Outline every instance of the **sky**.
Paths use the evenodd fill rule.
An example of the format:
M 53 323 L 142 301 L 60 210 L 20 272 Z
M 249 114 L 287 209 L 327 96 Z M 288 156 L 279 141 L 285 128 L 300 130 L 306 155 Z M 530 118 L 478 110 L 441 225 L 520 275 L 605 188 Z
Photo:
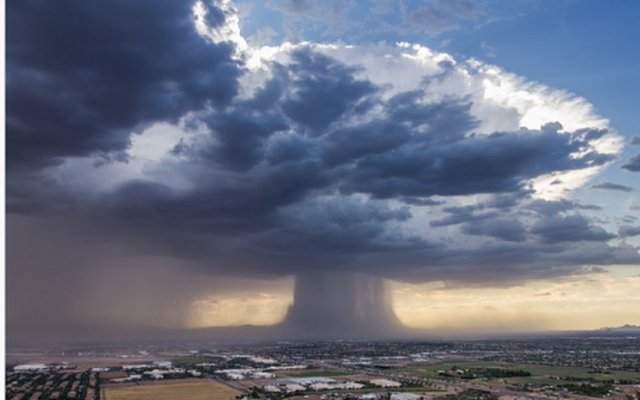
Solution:
M 27 332 L 72 331 L 78 327 L 122 329 L 136 327 L 187 328 L 276 324 L 286 331 L 398 332 L 401 327 L 460 332 L 517 332 L 582 329 L 640 323 L 640 185 L 640 131 L 634 106 L 640 102 L 640 56 L 635 43 L 640 29 L 633 19 L 640 9 L 637 1 L 537 0 L 434 0 L 210 2 L 116 0 L 102 3 L 13 2 L 7 5 L 6 93 L 7 313 L 8 338 Z

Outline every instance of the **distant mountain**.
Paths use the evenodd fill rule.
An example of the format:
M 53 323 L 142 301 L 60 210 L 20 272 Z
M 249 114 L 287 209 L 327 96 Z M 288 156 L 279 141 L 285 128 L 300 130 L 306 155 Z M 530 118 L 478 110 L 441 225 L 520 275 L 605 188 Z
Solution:
M 640 333 L 640 326 L 634 325 L 627 324 L 617 327 L 604 327 L 599 329 L 598 331 L 612 332 L 621 333 Z

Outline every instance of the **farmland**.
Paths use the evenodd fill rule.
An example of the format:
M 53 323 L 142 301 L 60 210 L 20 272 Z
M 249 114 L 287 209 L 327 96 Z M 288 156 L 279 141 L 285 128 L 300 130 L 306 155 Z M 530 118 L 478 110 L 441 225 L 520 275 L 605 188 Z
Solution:
M 217 383 L 200 381 L 202 382 L 175 383 L 134 386 L 118 387 L 108 387 L 105 391 L 105 400 L 169 400 L 180 399 L 203 400 L 228 400 L 234 398 L 240 393 L 230 388 Z
M 606 373 L 595 373 L 584 367 L 561 366 L 536 365 L 490 361 L 464 360 L 456 360 L 428 365 L 424 365 L 408 368 L 407 371 L 417 376 L 428 378 L 435 378 L 449 380 L 454 379 L 456 376 L 447 376 L 442 374 L 441 371 L 450 371 L 454 370 L 471 371 L 479 369 L 496 369 L 510 371 L 524 371 L 529 372 L 531 376 L 512 377 L 504 378 L 504 381 L 508 383 L 525 383 L 545 385 L 550 384 L 557 383 L 562 380 L 571 381 L 599 381 L 622 380 L 640 380 L 640 372 L 624 371 L 610 371 Z

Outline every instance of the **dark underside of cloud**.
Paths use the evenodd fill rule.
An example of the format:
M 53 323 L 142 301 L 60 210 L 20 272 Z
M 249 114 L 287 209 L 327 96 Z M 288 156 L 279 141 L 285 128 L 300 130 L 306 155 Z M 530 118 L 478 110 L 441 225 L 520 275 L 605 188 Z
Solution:
M 593 209 L 575 202 L 533 200 L 529 180 L 544 175 L 601 166 L 611 161 L 612 155 L 597 153 L 589 143 L 607 132 L 588 129 L 565 133 L 553 120 L 541 128 L 478 135 L 469 99 L 462 97 L 428 101 L 429 85 L 387 96 L 388 90 L 362 77 L 361 69 L 343 64 L 308 45 L 291 52 L 288 62 L 269 64 L 269 78 L 249 97 L 239 97 L 241 78 L 252 73 L 233 57 L 232 43 L 215 43 L 198 35 L 191 20 L 191 4 L 183 1 L 118 1 L 65 4 L 42 1 L 9 3 L 7 7 L 7 104 L 8 212 L 36 215 L 44 225 L 61 220 L 81 231 L 88 242 L 123 254 L 163 256 L 191 261 L 205 271 L 240 276 L 310 276 L 319 271 L 344 271 L 413 282 L 440 280 L 476 285 L 501 285 L 584 272 L 584 265 L 603 265 L 639 262 L 635 247 L 607 243 L 615 237 L 580 212 Z M 190 190 L 179 189 L 160 179 L 131 180 L 113 190 L 93 192 L 50 180 L 50 166 L 61 165 L 71 157 L 91 157 L 103 163 L 125 162 L 132 136 L 157 122 L 183 123 L 188 136 L 173 148 L 169 165 L 193 186 Z M 393 321 L 385 307 L 365 307 L 350 299 L 349 312 L 383 320 Z M 7 270 L 20 269 L 21 252 L 29 247 L 27 234 L 9 243 L 13 261 Z M 490 199 L 471 206 L 447 206 L 447 198 L 484 194 Z M 362 299 L 373 295 L 380 281 L 354 280 L 352 287 L 362 286 Z M 224 13 L 211 7 L 208 15 L 213 28 L 224 23 Z M 424 210 L 438 213 L 410 228 Z M 384 293 L 370 298 L 372 304 L 387 304 Z M 450 233 L 452 229 L 467 238 L 460 242 Z
M 119 1 L 99 3 L 55 3 L 44 1 L 11 2 L 7 7 L 7 154 L 9 169 L 60 162 L 62 157 L 101 153 L 107 156 L 116 156 L 129 145 L 131 132 L 157 121 L 175 121 L 187 111 L 228 104 L 236 93 L 239 67 L 231 58 L 232 45 L 207 43 L 198 35 L 193 26 L 190 1 Z
M 580 206 L 561 210 L 572 215 L 550 221 L 518 206 L 531 200 L 526 181 L 541 175 L 601 165 L 611 160 L 611 156 L 587 151 L 589 137 L 603 135 L 600 131 L 559 132 L 559 124 L 548 124 L 540 129 L 477 135 L 472 133 L 476 123 L 464 98 L 431 103 L 422 102 L 426 88 L 383 98 L 383 89 L 357 77 L 357 71 L 308 48 L 293 52 L 291 64 L 274 66 L 274 76 L 250 98 L 231 102 L 227 107 L 208 109 L 189 123 L 205 128 L 208 139 L 181 142 L 172 152 L 177 159 L 176 168 L 184 168 L 199 179 L 194 190 L 180 191 L 160 181 L 134 180 L 99 198 L 72 197 L 64 200 L 75 204 L 84 218 L 97 219 L 115 231 L 124 231 L 140 248 L 210 261 L 213 270 L 266 271 L 276 274 L 291 274 L 317 268 L 362 270 L 401 279 L 408 269 L 416 279 L 466 279 L 450 265 L 466 268 L 460 258 L 465 252 L 470 260 L 479 252 L 475 267 L 483 265 L 482 254 L 493 247 L 494 255 L 487 262 L 513 271 L 513 279 L 525 278 L 525 270 L 542 245 L 599 241 L 603 243 L 614 237 L 577 212 Z M 441 217 L 429 221 L 431 227 L 459 225 L 463 233 L 492 240 L 480 250 L 447 245 L 440 237 L 411 233 L 398 227 L 412 218 L 417 198 L 428 203 L 435 196 L 445 197 L 490 194 L 495 200 L 472 207 L 445 207 L 440 209 Z M 572 265 L 571 257 L 554 260 L 535 260 L 538 275 L 553 264 Z M 566 237 L 552 234 L 556 230 L 569 233 Z M 478 280 L 483 272 L 475 272 L 471 280 Z M 561 227 L 552 226 L 550 222 L 567 223 Z M 563 247 L 562 253 L 574 251 L 571 247 Z M 500 262 L 504 250 L 509 257 Z
M 633 157 L 621 167 L 625 169 L 632 172 L 640 172 L 640 153 Z
M 592 189 L 596 189 L 609 190 L 616 191 L 629 192 L 633 191 L 633 188 L 626 186 L 609 182 L 602 182 L 604 183 L 597 184 L 592 186 Z

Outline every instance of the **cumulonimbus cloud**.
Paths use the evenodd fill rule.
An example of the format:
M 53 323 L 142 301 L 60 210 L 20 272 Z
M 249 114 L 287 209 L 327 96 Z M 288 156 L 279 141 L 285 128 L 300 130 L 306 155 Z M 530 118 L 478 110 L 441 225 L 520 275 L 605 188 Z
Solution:
M 410 281 L 449 280 L 481 284 L 495 284 L 584 272 L 585 266 L 638 262 L 637 248 L 610 243 L 615 237 L 582 212 L 589 207 L 566 199 L 567 193 L 584 185 L 619 154 L 622 141 L 584 99 L 534 83 L 477 60 L 461 61 L 418 45 L 285 44 L 275 47 L 249 48 L 230 23 L 229 5 L 196 8 L 197 26 L 193 22 L 193 9 L 180 2 L 80 4 L 66 9 L 46 3 L 12 3 L 8 8 L 8 98 L 9 211 L 44 214 L 91 221 L 104 230 L 100 237 L 122 248 L 192 259 L 213 270 L 242 275 L 260 274 L 287 275 L 317 269 L 342 269 Z

